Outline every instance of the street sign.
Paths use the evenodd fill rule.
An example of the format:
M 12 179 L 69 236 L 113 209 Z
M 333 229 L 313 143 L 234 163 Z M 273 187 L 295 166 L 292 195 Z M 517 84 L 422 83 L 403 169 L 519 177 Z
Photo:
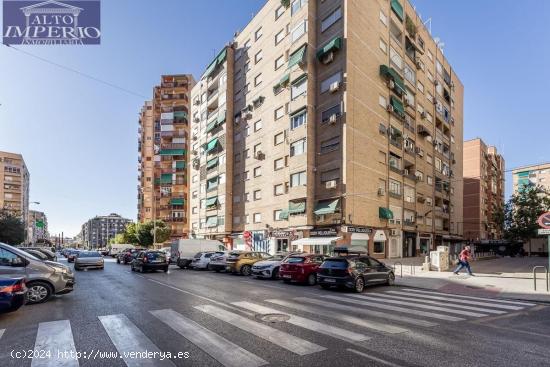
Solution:
M 550 235 L 550 229 L 538 229 L 538 235 Z
M 550 229 L 550 212 L 547 212 L 543 214 L 538 218 L 537 222 L 541 228 L 548 229 Z

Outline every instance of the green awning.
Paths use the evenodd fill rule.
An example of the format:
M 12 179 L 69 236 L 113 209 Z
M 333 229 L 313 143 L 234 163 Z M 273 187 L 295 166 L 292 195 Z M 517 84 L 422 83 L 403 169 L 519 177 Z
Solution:
M 206 144 L 206 149 L 205 149 L 207 153 L 213 150 L 217 146 L 218 142 L 218 138 L 214 138 L 216 139 L 213 139 Z
M 207 189 L 209 189 L 217 187 L 219 182 L 219 177 L 217 176 L 212 178 L 211 178 L 207 180 Z
M 289 217 L 289 210 L 287 209 L 282 209 L 280 215 L 279 214 L 279 219 L 288 219 Z
M 306 79 L 307 79 L 307 73 L 303 73 L 305 74 L 302 74 L 293 80 L 291 83 L 293 85 L 297 84 L 301 82 Z
M 326 200 L 320 201 L 316 204 L 314 212 L 316 215 L 331 214 L 335 213 L 339 208 L 340 199 L 337 199 L 333 200 Z
M 290 78 L 290 73 L 287 73 L 280 79 L 278 83 L 273 86 L 274 91 L 275 91 L 279 88 L 286 85 L 289 82 Z
M 216 67 L 217 66 L 221 64 L 225 61 L 227 53 L 227 50 L 224 46 L 224 48 L 216 57 L 207 68 L 204 74 L 205 77 L 208 77 Z
M 174 114 L 174 118 L 187 118 L 188 116 L 187 112 L 183 111 L 175 111 Z
M 175 164 L 175 168 L 180 169 L 186 168 L 185 167 L 185 163 L 187 162 L 183 161 L 176 161 Z
M 214 121 L 209 122 L 206 127 L 206 132 L 208 133 L 214 129 L 218 125 L 218 121 L 216 120 L 212 120 Z
M 521 171 L 523 172 L 518 172 L 517 175 L 519 177 L 529 177 L 530 173 L 530 171 Z
M 382 207 L 379 207 L 379 218 L 384 219 L 393 219 L 393 213 L 390 209 Z
M 180 206 L 184 205 L 184 198 L 172 198 L 170 202 L 172 206 L 173 205 L 180 205 Z
M 218 65 L 224 62 L 226 58 L 227 53 L 227 49 L 225 47 L 218 55 L 216 60 Z
M 172 174 L 170 173 L 166 174 L 161 174 L 160 181 L 161 184 L 171 184 L 172 182 Z
M 205 225 L 207 228 L 216 227 L 218 224 L 218 218 L 215 216 L 211 216 L 213 217 L 207 217 Z
M 217 64 L 217 60 L 214 60 L 207 68 L 204 74 L 205 77 L 208 77 L 212 72 L 215 68 Z
M 207 160 L 206 168 L 209 169 L 210 169 L 218 165 L 219 161 L 219 158 L 217 157 L 212 159 L 208 161 Z
M 308 45 L 303 45 L 303 46 L 292 54 L 290 55 L 289 60 L 288 68 L 290 68 L 297 64 L 305 62 L 304 61 L 304 60 L 306 52 L 306 46 Z
M 205 201 L 205 207 L 208 208 L 213 207 L 218 205 L 219 201 L 217 196 L 215 197 L 207 198 Z
M 306 208 L 306 203 L 305 201 L 293 202 L 295 201 L 290 201 L 289 204 L 289 214 L 300 214 L 305 212 Z
M 380 65 L 380 74 L 394 81 L 397 90 L 395 90 L 397 93 L 402 94 L 406 92 L 405 85 L 403 80 L 397 72 L 393 68 L 389 67 L 386 65 Z
M 404 11 L 403 7 L 399 1 L 397 0 L 391 0 L 391 7 L 393 11 L 398 17 L 402 22 L 404 18 Z
M 170 156 L 181 155 L 185 155 L 185 150 L 183 149 L 163 149 L 160 151 L 160 155 L 163 156 Z
M 401 101 L 399 101 L 396 97 L 392 96 L 391 95 L 390 102 L 391 106 L 393 106 L 394 110 L 395 113 L 402 117 L 406 116 L 405 115 L 405 112 L 404 107 Z
M 327 53 L 340 49 L 342 44 L 342 38 L 340 37 L 335 37 L 324 46 L 317 51 L 317 57 L 320 61 Z
M 226 111 L 224 111 L 224 113 L 218 116 L 217 120 L 217 124 L 219 125 L 225 122 L 226 118 Z

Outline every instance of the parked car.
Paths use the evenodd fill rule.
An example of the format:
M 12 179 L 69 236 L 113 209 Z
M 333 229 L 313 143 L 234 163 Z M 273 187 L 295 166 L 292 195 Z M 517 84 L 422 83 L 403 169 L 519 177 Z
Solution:
M 102 256 L 108 256 L 110 254 L 110 250 L 108 249 L 100 249 L 99 251 Z
M 103 257 L 99 252 L 95 251 L 82 251 L 78 253 L 78 254 L 74 262 L 74 269 L 78 271 L 86 268 L 93 268 L 104 269 L 104 261 Z
M 80 250 L 72 250 L 68 252 L 67 258 L 68 262 L 74 262 L 75 259 L 77 255 Z
M 122 263 L 126 265 L 127 264 L 131 263 L 132 261 L 139 252 L 144 251 L 144 249 L 142 249 L 128 248 L 118 254 L 116 258 L 117 260 L 115 261 L 119 264 Z
M 0 278 L 4 278 L 25 277 L 28 289 L 27 296 L 27 304 L 41 303 L 47 300 L 54 294 L 65 294 L 73 291 L 75 280 L 72 270 L 67 266 L 59 263 L 48 261 L 42 261 L 32 255 L 14 247 L 6 244 L 0 243 Z
M 230 252 L 226 259 L 226 271 L 232 273 L 239 273 L 246 276 L 251 275 L 252 271 L 252 266 L 257 262 L 271 257 L 271 255 L 267 253 L 263 252 L 256 252 L 247 251 L 243 252 Z
M 171 258 L 171 247 L 164 247 L 159 250 L 163 252 L 166 254 L 166 255 L 169 261 L 169 264 L 172 263 Z
M 252 275 L 258 278 L 267 278 L 278 279 L 280 266 L 282 262 L 290 254 L 283 253 L 281 254 L 276 254 L 269 258 L 268 259 L 256 262 L 252 267 Z
M 208 265 L 208 269 L 216 272 L 225 271 L 227 265 L 226 261 L 227 257 L 230 252 L 226 251 L 222 252 L 218 255 L 214 255 L 212 256 Z M 233 253 L 239 252 L 237 251 L 233 251 Z
M 296 254 L 288 257 L 283 261 L 282 261 L 279 272 L 279 277 L 286 283 L 295 282 L 302 283 L 306 283 L 310 285 L 315 285 L 317 280 L 316 274 L 319 267 L 322 263 L 324 259 L 324 255 L 312 254 Z
M 222 255 L 225 253 L 221 251 L 213 252 L 209 251 L 207 252 L 200 252 L 195 255 L 190 265 L 191 268 L 196 269 L 207 269 L 211 259 L 213 255 Z
M 26 248 L 19 248 L 23 251 L 31 254 L 39 259 L 43 261 L 45 261 L 49 260 L 47 256 L 43 253 L 39 251 Z
M 393 270 L 381 262 L 367 255 L 352 255 L 348 256 L 338 256 L 325 259 L 318 271 L 318 276 L 317 280 L 323 289 L 327 289 L 333 286 L 343 287 L 354 290 L 356 292 L 361 293 L 366 285 L 383 284 L 393 285 L 395 278 Z
M 163 251 L 144 250 L 139 252 L 136 256 L 131 263 L 131 270 L 133 271 L 144 272 L 150 270 L 162 270 L 167 273 L 169 264 L 168 259 Z
M 16 278 L 0 278 L 0 313 L 6 313 L 15 311 L 26 303 L 26 294 L 28 290 L 26 286 L 25 279 L 24 277 L 18 277 Z
M 61 254 L 66 258 L 68 257 L 70 251 L 75 250 L 72 248 L 65 248 L 61 250 Z
M 57 255 L 48 248 L 42 247 L 19 247 L 22 251 L 31 250 L 40 252 L 47 257 L 47 260 L 57 262 Z
M 171 244 L 171 249 L 170 253 L 171 261 L 183 269 L 190 266 L 195 255 L 200 252 L 207 252 L 224 251 L 225 247 L 223 243 L 217 240 L 199 239 L 181 239 Z

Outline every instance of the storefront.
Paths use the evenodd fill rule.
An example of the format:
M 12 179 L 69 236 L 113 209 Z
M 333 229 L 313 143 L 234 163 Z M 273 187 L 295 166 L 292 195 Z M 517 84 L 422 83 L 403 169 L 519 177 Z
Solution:
M 271 230 L 268 234 L 268 238 L 270 245 L 270 253 L 273 254 L 277 253 L 290 252 L 290 247 L 291 241 L 299 239 L 301 236 L 301 231 L 287 230 Z
M 419 233 L 418 239 L 419 243 L 419 255 L 422 256 L 428 256 L 430 251 L 434 250 L 433 246 L 432 235 L 428 233 Z
M 309 231 L 309 237 L 305 237 L 297 240 L 291 241 L 291 251 L 311 253 L 318 254 L 331 255 L 335 246 L 343 238 L 338 235 L 337 227 L 324 227 L 322 228 L 315 228 Z
M 408 232 L 404 231 L 403 234 L 403 246 L 402 257 L 413 257 L 417 256 L 417 234 L 414 232 Z
M 372 250 L 370 253 L 373 257 L 378 258 L 386 258 L 387 256 L 387 237 L 384 230 L 379 230 L 374 231 L 373 238 L 373 243 Z
M 347 243 L 349 240 L 349 246 L 357 250 L 362 250 L 371 254 L 372 252 L 371 239 L 373 231 L 372 228 L 357 226 L 345 225 L 341 227 L 342 233 Z

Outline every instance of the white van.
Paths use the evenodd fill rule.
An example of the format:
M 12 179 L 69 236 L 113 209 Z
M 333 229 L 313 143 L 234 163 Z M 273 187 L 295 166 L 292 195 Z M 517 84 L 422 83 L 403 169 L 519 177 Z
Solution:
M 200 252 L 217 251 L 222 251 L 227 250 L 221 241 L 202 239 L 183 239 L 172 243 L 171 247 L 170 256 L 171 262 L 177 264 L 181 268 L 189 267 L 195 255 Z
M 110 250 L 109 255 L 113 257 L 116 257 L 119 253 L 125 249 L 131 249 L 135 248 L 135 246 L 130 244 L 111 244 L 110 246 Z

